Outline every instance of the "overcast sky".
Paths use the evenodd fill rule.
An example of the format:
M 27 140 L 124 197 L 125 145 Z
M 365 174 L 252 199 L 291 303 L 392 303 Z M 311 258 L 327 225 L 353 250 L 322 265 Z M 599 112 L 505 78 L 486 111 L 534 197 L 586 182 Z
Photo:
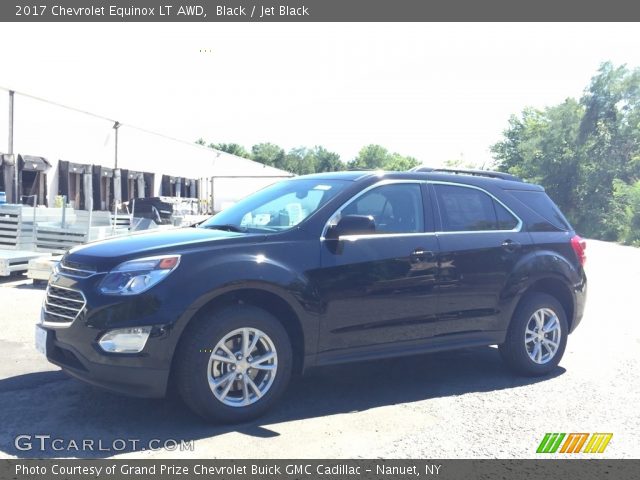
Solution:
M 260 142 L 273 142 L 285 147 L 323 145 L 349 161 L 364 144 L 376 143 L 434 166 L 461 156 L 480 165 L 490 160 L 489 146 L 499 140 L 509 116 L 527 106 L 543 107 L 580 95 L 601 62 L 606 60 L 640 67 L 640 37 L 638 24 L 323 24 L 192 23 L 188 24 L 93 24 L 3 24 L 0 29 L 0 85 L 60 102 L 189 141 L 202 137 L 214 142 L 237 142 L 247 147 Z M 2 101 L 0 128 L 6 124 L 6 101 Z M 6 133 L 0 133 L 0 151 L 6 148 Z

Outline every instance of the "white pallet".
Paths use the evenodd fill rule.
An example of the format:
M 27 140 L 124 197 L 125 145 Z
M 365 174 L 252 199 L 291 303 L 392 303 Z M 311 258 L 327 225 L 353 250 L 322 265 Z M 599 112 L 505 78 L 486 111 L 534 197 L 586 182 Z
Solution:
M 0 248 L 4 249 L 19 250 L 34 250 L 34 219 L 36 224 L 42 222 L 52 222 L 61 221 L 62 215 L 62 208 L 33 207 L 11 204 L 0 205 Z M 65 214 L 66 222 L 75 222 L 75 215 L 73 209 L 67 208 Z
M 8 276 L 15 272 L 27 271 L 29 261 L 33 259 L 45 256 L 49 256 L 49 254 L 29 251 L 15 250 L 0 250 L 0 276 Z
M 128 228 L 124 228 L 118 227 L 114 228 L 110 226 L 92 226 L 89 232 L 87 241 L 89 242 L 101 240 L 109 238 L 116 236 L 120 236 L 129 234 L 130 232 Z
M 63 254 L 72 247 L 86 243 L 87 239 L 87 230 L 73 226 L 68 226 L 62 227 L 57 224 L 39 224 L 36 226 L 35 247 L 36 251 L 41 252 L 46 252 Z
M 59 262 L 62 256 L 44 256 L 42 257 L 34 258 L 28 261 L 27 277 L 36 281 L 48 281 L 49 278 L 54 268 Z

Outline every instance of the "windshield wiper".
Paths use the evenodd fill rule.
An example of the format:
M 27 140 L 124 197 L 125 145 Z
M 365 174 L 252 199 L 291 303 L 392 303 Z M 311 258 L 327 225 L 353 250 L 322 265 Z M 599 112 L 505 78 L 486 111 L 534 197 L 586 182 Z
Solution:
M 233 232 L 245 233 L 247 230 L 246 228 L 242 228 L 232 224 L 228 224 L 218 225 L 212 224 L 214 225 L 202 225 L 201 228 L 220 230 L 226 231 Z

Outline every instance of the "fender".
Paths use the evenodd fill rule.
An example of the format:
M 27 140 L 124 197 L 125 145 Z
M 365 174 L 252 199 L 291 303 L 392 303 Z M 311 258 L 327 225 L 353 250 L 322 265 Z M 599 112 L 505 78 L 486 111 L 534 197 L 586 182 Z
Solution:
M 500 302 L 504 305 L 501 317 L 505 330 L 507 329 L 511 318 L 520 301 L 533 285 L 542 280 L 554 279 L 565 285 L 571 294 L 571 300 L 573 304 L 574 318 L 576 314 L 576 291 L 580 291 L 585 288 L 585 282 L 584 275 L 564 257 L 551 250 L 544 249 L 531 252 L 521 258 L 514 268 L 506 282 L 507 287 L 502 293 Z
M 277 296 L 288 305 L 297 317 L 304 339 L 304 354 L 316 353 L 319 317 L 316 313 L 318 309 L 319 301 L 317 293 L 305 275 L 295 270 L 283 262 L 273 258 L 267 258 L 264 254 L 234 253 L 229 255 L 215 255 L 208 261 L 198 263 L 191 276 L 194 279 L 200 279 L 198 286 L 194 280 L 188 287 L 193 292 L 197 292 L 187 309 L 175 325 L 176 343 L 188 324 L 199 311 L 208 304 L 225 295 L 235 292 L 250 290 L 257 290 Z M 202 285 L 202 279 L 210 276 L 215 275 L 210 284 Z

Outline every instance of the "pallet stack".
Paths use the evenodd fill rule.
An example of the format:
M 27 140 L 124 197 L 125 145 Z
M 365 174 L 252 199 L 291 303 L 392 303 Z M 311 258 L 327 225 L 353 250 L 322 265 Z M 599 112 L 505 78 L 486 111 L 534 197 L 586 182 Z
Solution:
M 35 246 L 35 250 L 39 252 L 46 252 L 59 254 L 63 254 L 72 247 L 86 243 L 88 236 L 86 228 L 73 225 L 65 225 L 64 227 L 57 223 L 39 223 L 36 225 Z
M 0 276 L 9 276 L 16 272 L 27 271 L 29 262 L 33 259 L 49 255 L 47 254 L 30 251 L 16 250 L 0 250 Z
M 36 207 L 36 208 L 20 205 L 8 204 L 0 205 L 0 249 L 5 250 L 33 250 L 35 246 L 34 230 L 34 218 L 36 223 L 43 222 L 53 222 L 60 221 L 62 216 L 62 209 L 56 208 Z M 72 209 L 67 209 L 67 217 L 72 221 L 74 216 Z

